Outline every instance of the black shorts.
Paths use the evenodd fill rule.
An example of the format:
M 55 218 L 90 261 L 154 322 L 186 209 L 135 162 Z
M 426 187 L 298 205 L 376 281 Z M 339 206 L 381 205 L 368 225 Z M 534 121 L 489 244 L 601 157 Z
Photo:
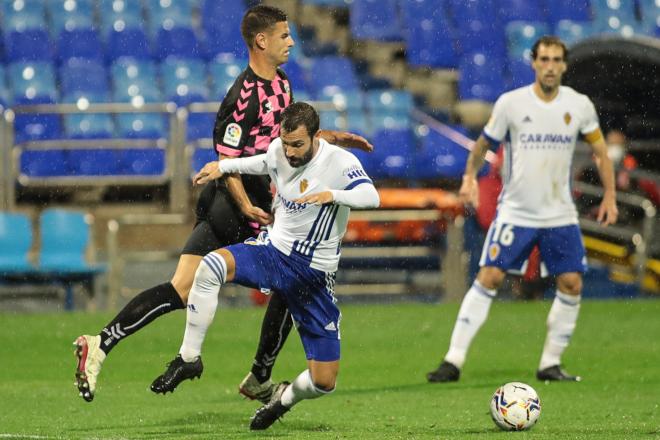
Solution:
M 193 255 L 203 256 L 214 250 L 233 244 L 242 242 L 256 234 L 248 224 L 249 220 L 240 211 L 226 188 L 222 183 L 215 181 L 207 184 L 202 191 L 196 207 L 196 223 L 181 253 Z M 267 211 L 270 210 L 270 194 L 267 189 L 258 188 L 254 191 L 254 184 L 245 185 L 253 204 Z

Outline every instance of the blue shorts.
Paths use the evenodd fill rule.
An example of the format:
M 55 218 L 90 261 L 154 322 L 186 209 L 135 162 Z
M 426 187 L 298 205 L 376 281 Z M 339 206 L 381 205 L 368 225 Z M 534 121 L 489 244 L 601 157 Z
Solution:
M 480 261 L 480 266 L 486 266 L 497 267 L 505 271 L 516 273 L 525 273 L 528 258 L 534 246 L 538 245 L 541 256 L 541 276 L 556 275 L 572 272 L 584 273 L 586 269 L 586 256 L 579 225 L 570 225 L 557 227 L 539 228 L 522 227 L 503 223 L 498 223 L 496 219 L 490 226 L 484 245 Z
M 339 327 L 341 316 L 334 295 L 335 274 L 317 270 L 309 267 L 309 260 L 297 254 L 288 256 L 278 250 L 271 244 L 266 235 L 262 234 L 258 239 L 251 238 L 240 244 L 231 245 L 225 248 L 233 254 L 236 264 L 236 271 L 233 283 L 260 289 L 263 291 L 272 290 L 283 297 L 298 329 L 308 359 L 320 361 L 338 361 L 340 352 L 339 347 L 340 332 Z

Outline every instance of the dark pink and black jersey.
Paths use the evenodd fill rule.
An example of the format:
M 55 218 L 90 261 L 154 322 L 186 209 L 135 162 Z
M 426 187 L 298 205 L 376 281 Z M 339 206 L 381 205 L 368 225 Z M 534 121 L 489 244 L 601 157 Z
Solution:
M 277 69 L 276 77 L 271 81 L 261 78 L 248 66 L 238 77 L 226 95 L 217 113 L 213 135 L 215 148 L 218 154 L 233 157 L 245 157 L 265 153 L 272 141 L 279 136 L 282 111 L 294 100 L 287 76 L 281 69 Z M 267 176 L 247 176 L 241 176 L 245 189 L 252 202 L 267 210 L 271 200 L 269 180 Z

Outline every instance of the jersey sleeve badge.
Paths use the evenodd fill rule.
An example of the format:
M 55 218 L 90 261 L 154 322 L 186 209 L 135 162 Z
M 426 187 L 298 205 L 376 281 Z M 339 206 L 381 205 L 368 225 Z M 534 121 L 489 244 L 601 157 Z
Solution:
M 240 125 L 236 123 L 230 123 L 227 127 L 223 139 L 223 144 L 235 147 L 239 145 L 242 134 L 242 129 Z

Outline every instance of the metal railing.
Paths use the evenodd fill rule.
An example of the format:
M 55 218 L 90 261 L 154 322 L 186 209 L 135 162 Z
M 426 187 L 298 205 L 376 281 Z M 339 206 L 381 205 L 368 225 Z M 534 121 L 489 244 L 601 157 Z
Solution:
M 642 285 L 645 274 L 648 258 L 649 244 L 653 241 L 657 210 L 651 201 L 641 196 L 618 191 L 616 197 L 617 203 L 632 206 L 640 209 L 644 214 L 640 231 L 615 225 L 604 227 L 595 220 L 581 217 L 579 221 L 582 232 L 593 233 L 632 245 L 634 250 L 634 259 L 635 273 L 638 285 Z M 580 182 L 575 182 L 572 188 L 583 194 L 603 198 L 603 188 Z

